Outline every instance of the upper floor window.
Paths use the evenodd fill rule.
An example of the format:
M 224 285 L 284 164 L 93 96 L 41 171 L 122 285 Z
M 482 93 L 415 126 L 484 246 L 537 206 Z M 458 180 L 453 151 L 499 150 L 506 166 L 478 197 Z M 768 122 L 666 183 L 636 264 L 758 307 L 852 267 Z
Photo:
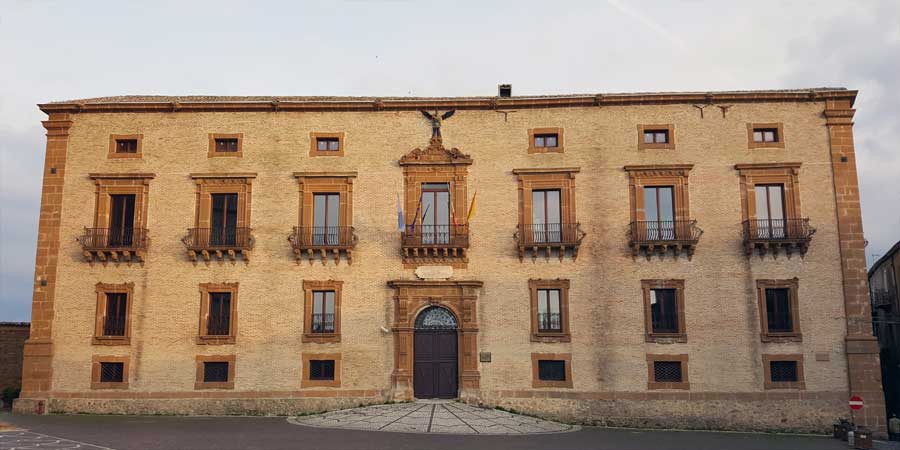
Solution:
M 692 165 L 679 165 L 644 165 L 623 167 L 629 174 L 629 193 L 631 208 L 630 238 L 629 242 L 634 258 L 643 251 L 648 259 L 656 252 L 663 258 L 671 249 L 676 258 L 684 251 L 690 259 L 702 233 L 695 220 L 690 218 L 690 211 L 688 179 Z
M 749 256 L 756 247 L 762 256 L 769 251 L 776 253 L 784 248 L 789 255 L 797 249 L 804 256 L 815 230 L 809 226 L 809 220 L 801 217 L 799 182 L 800 163 L 760 163 L 758 164 L 739 164 L 735 166 L 740 175 L 741 195 L 745 250 Z
M 209 142 L 208 157 L 227 156 L 242 157 L 242 151 L 243 133 L 232 133 L 228 134 L 218 133 L 211 133 L 209 136 Z
M 638 150 L 651 149 L 675 149 L 675 128 L 673 124 L 667 124 L 645 125 L 638 125 Z
M 311 333 L 334 333 L 335 329 L 335 291 L 313 291 L 313 307 L 311 325 Z
M 330 137 L 321 137 L 316 139 L 317 151 L 321 152 L 324 151 L 332 151 L 337 152 L 340 148 L 340 141 L 338 138 Z
M 85 260 L 92 261 L 98 259 L 104 263 L 109 260 L 120 262 L 123 258 L 129 262 L 136 261 L 143 262 L 144 252 L 149 244 L 146 228 L 148 207 L 149 181 L 155 174 L 115 174 L 90 174 L 97 187 L 95 203 L 96 207 L 94 218 L 93 227 L 84 229 L 84 234 L 77 239 L 82 244 Z
M 300 194 L 300 210 L 299 223 L 288 238 L 298 264 L 305 256 L 311 265 L 314 259 L 321 258 L 323 264 L 332 256 L 335 264 L 339 264 L 342 255 L 346 255 L 347 262 L 352 264 L 352 254 L 357 238 L 353 231 L 352 222 L 352 199 L 353 181 L 356 176 L 356 172 L 298 172 L 293 175 L 298 179 Z
M 532 191 L 532 233 L 533 242 L 537 243 L 552 242 L 558 242 L 562 239 L 561 206 L 561 193 L 559 189 L 543 189 Z
M 304 280 L 303 284 L 305 305 L 304 310 L 304 333 L 302 337 L 302 342 L 340 342 L 340 305 L 342 282 L 333 280 L 321 281 Z
M 529 144 L 528 153 L 563 153 L 563 128 L 536 128 L 534 129 L 529 129 Z
M 535 342 L 569 342 L 571 338 L 569 330 L 568 312 L 569 308 L 568 302 L 569 280 L 556 279 L 552 280 L 546 279 L 530 279 L 529 284 L 532 312 L 532 333 L 531 340 Z
M 96 288 L 97 294 L 95 328 L 93 343 L 101 345 L 130 345 L 130 315 L 134 283 L 114 284 L 97 283 Z
M 215 141 L 215 151 L 220 153 L 225 152 L 238 152 L 238 138 L 216 138 Z M 217 363 L 209 363 L 212 364 L 219 364 Z
M 248 262 L 254 242 L 250 226 L 250 210 L 253 173 L 223 174 L 196 174 L 191 174 L 197 185 L 195 228 L 189 229 L 189 234 L 182 239 L 192 260 L 196 260 L 201 255 L 206 262 L 215 257 L 221 260 L 227 258 L 233 261 L 240 255 Z
M 562 322 L 560 293 L 560 289 L 537 289 L 538 315 L 538 332 L 562 332 Z
M 141 158 L 142 142 L 142 134 L 131 134 L 129 135 L 110 135 L 109 142 L 108 158 Z
M 669 142 L 669 134 L 668 130 L 644 130 L 643 137 L 643 142 L 646 144 L 665 144 Z
M 558 147 L 558 134 L 554 133 L 550 134 L 538 134 L 534 136 L 534 148 L 553 148 Z
M 310 151 L 309 156 L 344 156 L 344 132 L 310 132 Z
M 203 344 L 235 344 L 236 332 L 236 320 L 238 283 L 222 283 L 218 284 L 208 283 L 200 285 L 201 299 L 201 322 L 198 343 Z
M 686 342 L 687 338 L 685 326 L 684 309 L 684 280 L 641 280 L 644 299 L 645 323 L 645 337 L 647 342 Z
M 560 168 L 558 169 L 516 169 L 512 172 L 518 176 L 519 186 L 519 228 L 515 234 L 520 260 L 524 258 L 526 251 L 530 251 L 534 260 L 543 249 L 548 259 L 555 251 L 561 261 L 569 250 L 575 259 L 581 242 L 585 235 L 576 220 L 575 207 L 575 192 L 574 177 L 580 168 Z
M 752 149 L 757 148 L 784 148 L 784 136 L 783 125 L 780 123 L 751 123 L 747 124 L 748 132 L 748 148 Z

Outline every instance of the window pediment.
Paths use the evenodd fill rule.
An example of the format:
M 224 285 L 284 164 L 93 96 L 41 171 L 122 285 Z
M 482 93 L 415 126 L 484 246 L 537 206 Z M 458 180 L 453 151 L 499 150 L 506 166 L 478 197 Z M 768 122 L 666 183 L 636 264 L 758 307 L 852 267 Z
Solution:
M 469 155 L 462 153 L 459 149 L 455 148 L 448 149 L 444 147 L 440 138 L 432 138 L 429 146 L 423 149 L 417 148 L 411 151 L 400 158 L 399 163 L 401 166 L 410 165 L 441 165 L 445 164 L 456 165 L 471 165 L 473 161 Z

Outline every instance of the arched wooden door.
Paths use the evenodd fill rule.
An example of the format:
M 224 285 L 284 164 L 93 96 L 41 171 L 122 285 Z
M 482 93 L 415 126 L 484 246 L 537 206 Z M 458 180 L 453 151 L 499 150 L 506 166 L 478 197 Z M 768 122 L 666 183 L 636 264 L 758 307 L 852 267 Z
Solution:
M 456 398 L 458 394 L 458 337 L 457 332 L 458 322 L 451 312 L 435 305 L 422 311 L 416 319 L 414 337 L 414 394 L 416 398 Z

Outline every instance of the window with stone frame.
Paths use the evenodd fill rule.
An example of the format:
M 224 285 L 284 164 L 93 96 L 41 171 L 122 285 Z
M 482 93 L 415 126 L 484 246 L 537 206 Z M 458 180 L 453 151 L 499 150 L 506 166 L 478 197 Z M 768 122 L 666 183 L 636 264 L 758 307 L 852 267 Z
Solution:
M 687 338 L 684 308 L 684 280 L 641 280 L 643 296 L 645 323 L 645 341 L 666 343 L 675 342 L 687 342 Z
M 237 317 L 238 283 L 206 283 L 200 285 L 201 304 L 200 309 L 200 322 L 198 344 L 220 345 L 225 344 L 235 344 L 237 332 Z
M 331 387 L 335 388 L 341 386 L 341 353 L 310 353 L 304 352 L 302 355 L 302 365 L 301 388 L 312 388 Z
M 233 261 L 241 254 L 245 262 L 249 260 L 254 241 L 251 231 L 250 220 L 252 189 L 252 179 L 256 177 L 256 173 L 191 173 L 197 187 L 197 200 L 195 208 L 195 228 L 191 228 L 182 240 L 188 250 L 189 257 L 195 261 L 200 257 L 207 262 L 214 257 L 219 260 L 229 259 Z
M 683 251 L 691 258 L 702 232 L 690 215 L 689 174 L 694 165 L 655 165 L 625 166 L 624 170 L 629 174 L 629 190 L 631 219 L 629 244 L 634 258 L 643 252 L 649 260 L 654 253 L 666 254 L 671 249 L 676 257 Z
M 127 389 L 129 386 L 129 364 L 130 358 L 126 356 L 92 356 L 92 370 L 91 389 Z
M 742 211 L 745 252 L 750 256 L 754 249 L 758 249 L 761 257 L 768 251 L 776 252 L 784 249 L 789 255 L 796 250 L 803 256 L 807 250 L 815 229 L 809 225 L 809 219 L 801 217 L 799 172 L 802 163 L 797 162 L 778 163 L 736 164 L 735 168 L 740 176 Z
M 344 156 L 344 132 L 310 132 L 310 149 L 309 156 L 313 157 L 324 156 Z
M 114 159 L 117 158 L 141 158 L 142 154 L 142 146 L 143 134 L 112 134 L 109 138 L 109 145 L 108 158 Z
M 550 169 L 514 169 L 513 173 L 518 177 L 519 205 L 519 224 L 515 234 L 520 260 L 523 260 L 526 252 L 532 252 L 532 258 L 536 259 L 539 253 L 543 253 L 548 259 L 554 251 L 561 261 L 569 251 L 575 260 L 584 235 L 576 218 L 575 205 L 575 175 L 581 168 L 552 168 Z
M 573 388 L 571 361 L 571 353 L 532 353 L 532 388 Z
M 346 257 L 348 264 L 352 264 L 352 256 L 357 240 L 353 227 L 353 183 L 357 172 L 295 172 L 294 176 L 298 181 L 300 197 L 299 224 L 289 238 L 290 243 L 298 263 L 305 257 L 311 265 L 318 258 L 324 264 L 332 257 L 335 264 L 340 264 L 341 254 Z
M 564 137 L 563 128 L 557 127 L 555 128 L 536 128 L 528 130 L 529 142 L 528 153 L 564 153 Z
M 748 135 L 748 149 L 765 148 L 785 148 L 783 125 L 782 123 L 747 123 Z
M 340 342 L 340 310 L 342 286 L 342 281 L 329 280 L 323 281 L 303 280 L 304 296 L 304 331 L 301 342 Z
M 530 279 L 529 284 L 532 316 L 531 335 L 531 340 L 535 342 L 571 342 L 571 337 L 569 326 L 569 293 L 570 281 L 559 279 L 552 280 L 536 279 Z
M 762 342 L 784 342 L 788 341 L 797 342 L 802 341 L 799 319 L 799 301 L 798 297 L 799 285 L 799 278 L 783 280 L 756 280 L 761 332 L 760 336 Z
M 803 354 L 763 354 L 762 359 L 764 371 L 764 389 L 805 389 L 805 384 L 803 366 Z
M 648 369 L 648 389 L 652 390 L 663 389 L 673 389 L 686 390 L 690 388 L 688 373 L 688 354 L 646 354 Z
M 648 125 L 642 124 L 638 126 L 638 150 L 647 150 L 662 149 L 675 150 L 675 128 L 673 124 L 662 124 Z
M 234 389 L 235 368 L 236 360 L 235 355 L 198 355 L 196 358 L 196 370 L 195 389 Z
M 96 288 L 97 299 L 96 304 L 95 328 L 93 340 L 94 345 L 129 345 L 131 334 L 131 306 L 133 299 L 134 283 L 111 284 L 97 283 Z
M 84 233 L 76 239 L 81 243 L 84 259 L 89 262 L 143 262 L 149 242 L 147 226 L 148 221 L 149 187 L 150 180 L 154 178 L 156 174 L 146 173 L 92 173 L 88 176 L 93 179 L 96 187 L 94 219 L 91 228 L 85 227 Z
M 243 157 L 242 147 L 243 139 L 243 133 L 209 133 L 209 138 L 208 157 Z

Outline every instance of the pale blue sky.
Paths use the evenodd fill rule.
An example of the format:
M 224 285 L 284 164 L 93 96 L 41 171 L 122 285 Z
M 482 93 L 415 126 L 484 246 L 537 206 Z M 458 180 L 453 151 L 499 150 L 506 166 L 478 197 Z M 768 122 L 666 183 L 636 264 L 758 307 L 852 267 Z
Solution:
M 512 83 L 516 95 L 533 94 L 798 88 L 827 86 L 858 89 L 856 136 L 864 220 L 869 256 L 885 252 L 900 235 L 900 1 L 733 2 L 713 1 L 462 2 L 394 1 L 309 2 L 191 1 L 167 2 L 16 1 L 0 0 L 0 296 L 0 321 L 29 320 L 44 144 L 43 115 L 34 104 L 65 99 L 128 94 L 293 95 L 494 95 L 499 81 Z

